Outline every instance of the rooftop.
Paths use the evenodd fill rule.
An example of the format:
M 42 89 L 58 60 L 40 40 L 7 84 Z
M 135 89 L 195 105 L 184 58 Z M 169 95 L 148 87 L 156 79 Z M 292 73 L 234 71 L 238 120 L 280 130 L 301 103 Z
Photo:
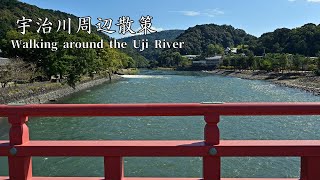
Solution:
M 183 57 L 197 57 L 201 55 L 199 55 L 183 55 Z
M 213 56 L 215 57 L 210 57 L 204 58 L 207 60 L 218 60 L 222 59 L 222 56 Z

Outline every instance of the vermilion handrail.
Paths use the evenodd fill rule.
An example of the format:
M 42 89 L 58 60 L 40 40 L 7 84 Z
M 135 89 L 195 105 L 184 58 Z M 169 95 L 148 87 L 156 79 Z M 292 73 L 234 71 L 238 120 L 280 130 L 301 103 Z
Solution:
M 61 105 L 57 104 L 39 105 L 25 105 L 21 106 L 7 105 L 0 105 L 0 117 L 7 117 L 12 126 L 10 130 L 10 142 L 0 142 L 0 156 L 9 156 L 9 175 L 11 180 L 23 180 L 32 179 L 32 169 L 31 156 L 104 156 L 105 160 L 105 179 L 110 180 L 120 180 L 124 179 L 122 158 L 125 156 L 198 156 L 203 157 L 203 176 L 204 180 L 221 180 L 221 157 L 226 156 L 297 156 L 301 157 L 301 180 L 320 180 L 320 171 L 316 168 L 320 168 L 320 141 L 239 141 L 235 140 L 231 141 L 220 141 L 220 135 L 218 125 L 221 116 L 251 116 L 274 115 L 320 115 L 320 103 L 199 103 L 192 103 L 188 104 L 121 104 L 79 105 L 69 104 Z M 204 134 L 204 141 L 29 141 L 29 130 L 26 124 L 29 116 L 46 117 L 54 116 L 58 117 L 73 116 L 168 116 L 203 116 L 206 123 Z
M 213 112 L 220 115 L 234 116 L 243 116 L 248 115 L 252 116 L 267 115 L 319 115 L 320 103 L 229 103 L 215 104 L 188 103 L 184 104 L 57 104 L 35 105 L 26 105 L 22 106 L 16 105 L 0 105 L 0 115 L 5 116 L 15 115 L 40 116 L 47 116 L 45 117 L 54 116 L 202 116 L 207 113 L 211 113 Z

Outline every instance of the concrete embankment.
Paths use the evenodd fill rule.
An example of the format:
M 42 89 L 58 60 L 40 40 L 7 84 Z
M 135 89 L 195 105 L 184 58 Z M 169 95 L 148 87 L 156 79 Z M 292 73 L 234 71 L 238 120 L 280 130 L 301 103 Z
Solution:
M 0 104 L 39 104 L 52 102 L 77 92 L 105 83 L 110 81 L 109 78 L 99 78 L 92 80 L 88 80 L 77 84 L 75 88 L 73 88 L 67 85 L 63 85 L 60 83 L 55 83 L 45 82 L 19 85 L 11 87 L 0 89 Z M 118 80 L 122 77 L 115 75 L 110 79 L 114 80 Z

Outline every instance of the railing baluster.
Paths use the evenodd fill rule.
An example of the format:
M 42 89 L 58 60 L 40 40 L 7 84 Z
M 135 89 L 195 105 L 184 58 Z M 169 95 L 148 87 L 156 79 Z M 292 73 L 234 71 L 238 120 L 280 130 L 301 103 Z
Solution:
M 301 157 L 301 180 L 319 180 L 320 178 L 320 173 L 319 169 L 320 165 L 320 157 Z
M 27 180 L 32 179 L 32 161 L 31 157 L 16 157 L 15 155 L 18 153 L 14 146 L 17 145 L 22 145 L 25 143 L 29 142 L 29 129 L 25 122 L 29 121 L 27 116 L 21 116 L 17 115 L 15 116 L 9 116 L 8 119 L 10 124 L 12 125 L 10 129 L 10 136 L 9 134 L 11 148 L 10 151 L 11 156 L 8 157 L 9 165 L 9 174 L 10 180 Z
M 123 158 L 121 157 L 104 157 L 104 162 L 105 176 L 105 180 L 122 180 L 124 176 L 123 163 Z
M 215 155 L 218 153 L 214 147 L 213 146 L 209 153 L 208 151 L 208 156 L 203 157 L 203 174 L 204 180 L 220 180 L 221 178 L 221 157 Z M 218 145 L 220 142 L 220 135 L 218 125 L 220 118 L 219 114 L 206 114 L 204 118 L 205 118 L 206 123 L 207 123 L 205 127 L 204 134 L 205 144 L 211 146 Z

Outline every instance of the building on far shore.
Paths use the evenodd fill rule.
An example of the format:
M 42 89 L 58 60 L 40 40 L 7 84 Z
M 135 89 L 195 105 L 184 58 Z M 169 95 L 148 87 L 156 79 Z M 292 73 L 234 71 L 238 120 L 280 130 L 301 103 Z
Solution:
M 219 66 L 221 63 L 222 65 L 223 57 L 224 56 L 217 56 L 219 55 L 211 57 L 206 57 L 205 59 L 197 61 L 193 61 L 192 65 L 198 67 L 215 67 L 215 68 Z
M 225 50 L 225 54 L 232 54 L 230 53 L 234 54 L 237 54 L 238 53 L 238 49 L 237 48 L 233 48 L 227 47 Z
M 200 56 L 201 55 L 183 55 L 182 57 L 186 58 L 190 60 L 194 60 L 196 58 Z

